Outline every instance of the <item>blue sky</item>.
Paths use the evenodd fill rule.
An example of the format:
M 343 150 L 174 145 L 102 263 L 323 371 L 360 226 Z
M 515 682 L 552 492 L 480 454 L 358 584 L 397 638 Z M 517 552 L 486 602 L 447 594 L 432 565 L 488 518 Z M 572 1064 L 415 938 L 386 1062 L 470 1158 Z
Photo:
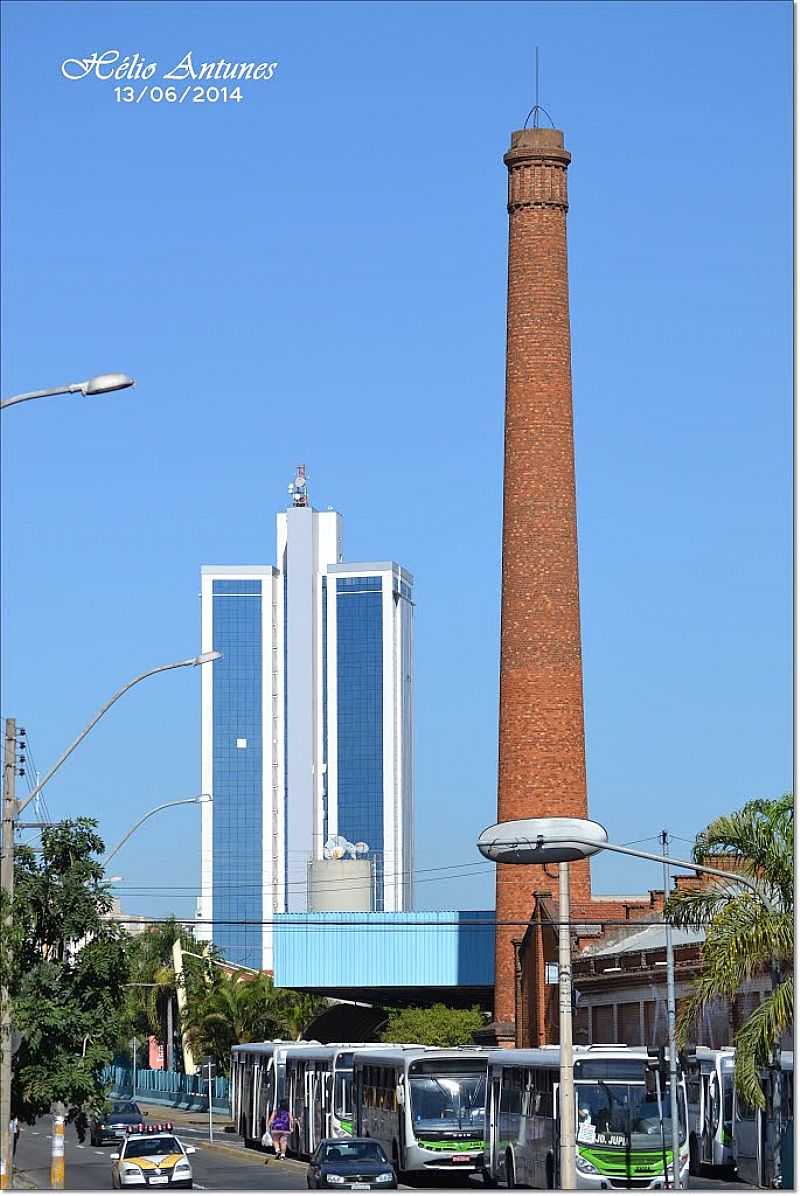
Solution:
M 4 4 L 4 396 L 113 369 L 136 375 L 134 396 L 40 401 L 4 414 L 4 710 L 26 727 L 37 764 L 43 770 L 116 686 L 144 668 L 198 651 L 200 563 L 273 561 L 274 517 L 298 461 L 308 464 L 314 503 L 343 512 L 347 559 L 397 559 L 416 575 L 417 866 L 469 865 L 458 880 L 419 883 L 420 908 L 474 908 L 493 904 L 492 872 L 474 852 L 476 834 L 495 817 L 506 227 L 504 151 L 532 104 L 534 46 L 541 46 L 542 98 L 571 149 L 569 235 L 588 770 L 591 811 L 619 842 L 646 839 L 669 827 L 676 852 L 715 814 L 791 786 L 791 5 L 787 3 L 477 3 L 467 4 L 11 3 Z M 114 708 L 46 793 L 53 817 L 95 814 L 112 842 L 149 806 L 199 791 L 199 676 L 188 669 L 146 682 Z M 63 79 L 60 62 L 113 47 L 169 68 L 191 48 L 197 60 L 278 61 L 273 81 L 243 84 L 241 104 L 116 104 L 112 81 Z M 136 913 L 191 912 L 198 879 L 198 812 L 184 807 L 155 819 L 116 859 L 123 905 Z M 593 869 L 598 892 L 635 892 L 660 884 L 658 868 L 608 857 Z

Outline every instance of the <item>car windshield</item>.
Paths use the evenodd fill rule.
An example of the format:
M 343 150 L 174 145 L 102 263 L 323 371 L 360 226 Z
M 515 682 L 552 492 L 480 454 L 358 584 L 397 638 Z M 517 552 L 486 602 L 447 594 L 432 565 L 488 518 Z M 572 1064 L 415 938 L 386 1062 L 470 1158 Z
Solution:
M 648 1095 L 644 1084 L 634 1084 L 599 1081 L 595 1083 L 581 1082 L 576 1083 L 577 1116 L 576 1121 L 578 1143 L 625 1147 L 630 1139 L 631 1148 L 652 1149 L 661 1144 L 662 1127 L 657 1098 Z M 663 1113 L 663 1134 L 665 1141 L 669 1144 L 672 1129 L 670 1095 L 666 1091 L 661 1098 Z M 680 1129 L 682 1140 L 686 1135 L 686 1115 L 682 1091 L 679 1090 Z
M 388 1163 L 387 1156 L 378 1142 L 348 1141 L 344 1139 L 335 1145 L 330 1145 L 324 1148 L 323 1162 L 350 1161 L 372 1161 L 382 1163 Z
M 138 1106 L 132 1102 L 112 1102 L 111 1109 L 111 1115 L 121 1115 L 141 1117 L 141 1111 Z
M 482 1130 L 484 1121 L 486 1082 L 486 1071 L 462 1072 L 441 1071 L 437 1074 L 413 1074 L 409 1075 L 412 1118 L 415 1133 L 451 1132 L 455 1130 Z
M 152 1136 L 154 1137 L 139 1138 L 127 1141 L 126 1157 L 148 1157 L 157 1155 L 176 1154 L 183 1154 L 182 1149 L 177 1139 L 172 1136 Z

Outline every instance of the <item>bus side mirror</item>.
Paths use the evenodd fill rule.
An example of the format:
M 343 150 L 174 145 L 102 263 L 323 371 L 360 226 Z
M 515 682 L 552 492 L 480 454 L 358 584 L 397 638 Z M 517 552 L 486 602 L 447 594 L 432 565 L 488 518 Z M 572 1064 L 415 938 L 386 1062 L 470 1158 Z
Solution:
M 396 1087 L 396 1093 L 397 1105 L 402 1108 L 405 1104 L 405 1092 L 403 1084 L 398 1083 Z
M 652 1063 L 648 1063 L 645 1068 L 645 1090 L 648 1101 L 653 1101 L 657 1099 L 658 1095 L 657 1080 L 658 1070 L 657 1066 Z

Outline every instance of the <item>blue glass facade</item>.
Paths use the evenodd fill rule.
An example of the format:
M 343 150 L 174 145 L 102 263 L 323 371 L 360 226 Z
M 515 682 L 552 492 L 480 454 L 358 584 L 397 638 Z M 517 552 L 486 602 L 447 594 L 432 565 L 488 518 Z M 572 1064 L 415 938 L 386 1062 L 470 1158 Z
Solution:
M 213 939 L 225 959 L 259 969 L 262 958 L 262 722 L 262 584 L 260 580 L 213 580 L 213 644 L 223 655 L 213 668 Z M 224 925 L 234 921 L 246 921 L 249 925 Z
M 369 844 L 376 871 L 376 909 L 383 910 L 383 649 L 382 580 L 380 576 L 336 578 L 337 674 L 337 725 L 338 831 L 352 842 L 363 840 Z
M 323 823 L 322 838 L 324 843 L 328 837 L 328 675 L 327 647 L 328 643 L 327 622 L 327 578 L 323 576 L 321 580 L 321 602 L 322 612 L 321 616 L 322 632 L 322 704 L 323 708 L 322 719 L 322 819 Z

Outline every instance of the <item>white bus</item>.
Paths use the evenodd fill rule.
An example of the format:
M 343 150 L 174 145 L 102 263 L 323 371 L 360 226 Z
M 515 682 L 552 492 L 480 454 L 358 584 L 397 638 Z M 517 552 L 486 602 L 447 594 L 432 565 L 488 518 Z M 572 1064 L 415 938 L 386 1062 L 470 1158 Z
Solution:
M 576 1106 L 576 1171 L 578 1188 L 664 1188 L 672 1185 L 672 1153 L 669 1091 L 653 1069 L 645 1047 L 608 1046 L 574 1047 L 574 1075 Z M 492 1051 L 488 1061 L 484 1178 L 489 1183 L 505 1182 L 508 1187 L 558 1188 L 559 1179 L 559 1047 L 545 1047 L 540 1049 Z M 679 1168 L 679 1186 L 688 1184 L 688 1140 L 684 1083 L 681 1077 L 679 1091 L 681 1154 Z
M 295 1041 L 275 1040 L 267 1042 L 234 1045 L 231 1050 L 231 1110 L 233 1123 L 246 1144 L 259 1144 L 272 1114 L 286 1099 L 286 1054 L 289 1049 L 316 1046 L 321 1044 L 302 1044 Z
M 689 1124 L 689 1144 L 690 1174 L 700 1175 L 702 1166 L 731 1169 L 735 1164 L 733 1122 L 735 1053 L 733 1046 L 717 1049 L 699 1046 L 687 1053 L 684 1060 Z
M 793 1187 L 794 1167 L 792 1134 L 793 1126 L 793 1051 L 782 1051 L 780 1057 L 780 1069 L 776 1071 L 764 1068 L 759 1070 L 761 1086 L 769 1108 L 771 1087 L 772 1093 L 773 1117 L 746 1104 L 736 1089 L 734 1089 L 734 1151 L 738 1180 L 755 1188 Z
M 302 1157 L 310 1157 L 322 1139 L 352 1135 L 352 1076 L 354 1052 L 375 1049 L 386 1049 L 386 1044 L 360 1044 L 293 1045 L 285 1053 L 285 1101 L 295 1124 L 290 1139 L 290 1151 Z
M 442 1172 L 482 1172 L 487 1058 L 491 1052 L 476 1048 L 396 1048 L 355 1053 L 353 1063 L 354 1134 L 368 1136 L 381 1143 L 399 1174 Z

